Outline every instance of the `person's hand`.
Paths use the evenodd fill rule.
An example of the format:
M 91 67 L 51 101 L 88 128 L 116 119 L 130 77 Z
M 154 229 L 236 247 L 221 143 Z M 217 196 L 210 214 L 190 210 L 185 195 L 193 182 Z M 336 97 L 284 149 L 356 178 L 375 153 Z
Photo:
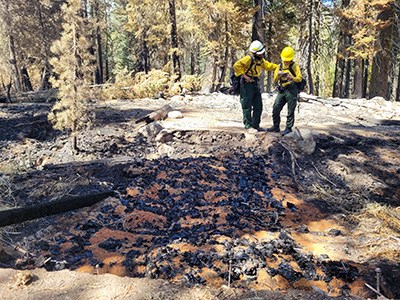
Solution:
M 252 78 L 249 76 L 245 74 L 242 75 L 242 76 L 248 84 L 250 82 L 252 81 Z

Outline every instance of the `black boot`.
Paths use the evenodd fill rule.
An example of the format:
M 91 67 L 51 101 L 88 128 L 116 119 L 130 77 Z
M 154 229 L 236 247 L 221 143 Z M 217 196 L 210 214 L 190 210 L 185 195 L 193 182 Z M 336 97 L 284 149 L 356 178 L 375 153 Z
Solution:
M 279 127 L 274 125 L 274 126 L 271 127 L 267 129 L 267 132 L 280 132 L 280 131 Z
M 282 132 L 282 136 L 286 135 L 292 132 L 291 128 L 287 128 Z

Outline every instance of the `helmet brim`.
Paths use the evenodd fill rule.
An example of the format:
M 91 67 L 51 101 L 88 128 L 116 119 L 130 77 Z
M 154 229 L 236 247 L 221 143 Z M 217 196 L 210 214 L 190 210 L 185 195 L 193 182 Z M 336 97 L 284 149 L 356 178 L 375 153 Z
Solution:
M 294 56 L 288 57 L 283 57 L 281 56 L 282 61 L 289 62 L 287 61 L 292 61 L 294 58 Z
M 260 55 L 264 54 L 265 52 L 265 48 L 261 49 L 260 51 L 256 52 L 255 53 L 255 54 Z

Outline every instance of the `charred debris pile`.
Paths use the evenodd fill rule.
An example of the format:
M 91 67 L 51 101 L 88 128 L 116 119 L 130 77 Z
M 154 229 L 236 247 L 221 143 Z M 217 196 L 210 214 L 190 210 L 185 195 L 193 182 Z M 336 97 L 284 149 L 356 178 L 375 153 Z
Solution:
M 30 242 L 30 251 L 43 257 L 47 270 L 67 268 L 96 273 L 109 272 L 124 276 L 158 278 L 194 284 L 225 284 L 239 287 L 265 283 L 267 277 L 275 287 L 285 288 L 294 287 L 300 282 L 322 282 L 329 292 L 331 283 L 340 281 L 338 294 L 342 294 L 359 275 L 357 267 L 342 261 L 333 261 L 326 255 L 317 256 L 302 249 L 290 235 L 290 230 L 283 228 L 281 222 L 288 212 L 296 213 L 297 207 L 292 203 L 273 198 L 272 189 L 283 182 L 288 174 L 282 174 L 268 155 L 246 155 L 242 153 L 226 157 L 202 157 L 177 160 L 168 158 L 150 161 L 139 161 L 123 170 L 124 176 L 131 183 L 125 189 L 95 206 L 75 212 L 49 218 L 49 227 L 41 232 L 40 236 L 33 236 Z M 33 262 L 27 259 L 19 267 L 29 268 Z

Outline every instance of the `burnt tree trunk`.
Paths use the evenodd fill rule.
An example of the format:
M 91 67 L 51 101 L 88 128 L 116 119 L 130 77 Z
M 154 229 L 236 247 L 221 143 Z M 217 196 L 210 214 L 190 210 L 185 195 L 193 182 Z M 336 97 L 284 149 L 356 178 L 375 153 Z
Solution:
M 361 58 L 358 58 L 354 60 L 354 76 L 353 93 L 353 97 L 356 98 L 362 98 L 363 96 L 363 62 Z
M 393 19 L 397 20 L 397 27 L 395 23 L 394 25 L 393 23 L 393 29 L 392 38 L 393 36 L 392 45 L 393 45 L 391 53 L 390 66 L 389 78 L 388 91 L 388 96 L 389 96 L 388 100 L 391 100 L 396 101 L 396 92 L 395 88 L 396 78 L 396 73 L 397 67 L 400 68 L 400 64 L 397 58 L 398 58 L 400 50 L 400 44 L 399 46 L 400 39 L 399 34 L 400 36 L 400 6 L 399 6 L 396 11 L 395 18 Z M 399 81 L 399 78 L 397 78 L 397 81 Z
M 226 73 L 226 66 L 228 65 L 229 53 L 229 47 L 228 22 L 227 16 L 225 15 L 224 25 L 225 27 L 225 50 L 224 54 L 223 61 L 221 68 L 220 67 L 221 72 L 219 81 L 216 87 L 216 90 L 219 91 L 225 81 Z
M 273 84 L 272 72 L 267 72 L 267 74 L 266 92 L 271 93 L 272 91 L 272 82 Z M 272 22 L 270 21 L 269 20 L 266 35 L 267 40 L 271 40 L 273 35 L 272 30 Z M 267 61 L 271 61 L 272 57 L 272 51 L 271 47 L 268 42 L 266 50 L 266 57 Z
M 17 62 L 16 53 L 15 47 L 14 38 L 12 34 L 10 34 L 9 37 L 9 41 L 10 59 L 10 63 L 12 67 L 13 74 L 13 78 L 16 91 L 19 92 L 21 91 L 21 84 L 19 71 Z
M 372 98 L 376 96 L 381 96 L 388 100 L 388 89 L 389 81 L 390 61 L 391 57 L 390 52 L 392 48 L 392 43 L 393 23 L 390 24 L 380 31 L 376 42 L 376 46 L 378 50 L 375 54 L 373 58 L 372 65 L 372 70 L 370 83 L 369 90 L 369 97 Z M 390 6 L 380 13 L 377 20 L 384 21 L 388 21 L 392 19 L 394 14 L 393 12 L 393 8 L 394 7 Z
M 395 101 L 400 101 L 400 65 L 398 69 L 397 83 L 397 87 Z
M 341 20 L 339 36 L 337 50 L 335 70 L 334 81 L 332 95 L 334 97 L 343 97 L 344 91 L 343 93 L 344 78 L 346 62 L 346 58 L 347 49 L 346 51 L 347 45 L 348 36 L 346 32 L 349 26 L 348 21 L 344 20 Z M 345 9 L 349 6 L 350 0 L 343 0 L 340 8 Z
M 252 40 L 258 40 L 264 44 L 266 35 L 265 29 L 264 10 L 264 5 L 265 5 L 263 0 L 254 0 L 254 6 L 258 8 L 254 15 L 253 19 L 252 32 Z M 262 72 L 260 78 L 259 83 L 259 87 L 261 92 L 264 92 L 264 72 Z
M 351 59 L 348 58 L 346 61 L 346 62 L 345 81 L 343 93 L 342 97 L 347 98 L 351 97 L 350 96 L 350 87 L 351 69 Z
M 180 62 L 179 56 L 178 53 L 178 41 L 177 32 L 176 13 L 175 0 L 169 0 L 169 13 L 171 28 L 171 33 L 170 31 L 171 39 L 172 56 L 173 66 L 173 71 L 176 76 L 175 81 L 176 82 L 180 80 L 181 79 Z
M 368 78 L 369 60 L 367 59 L 363 59 L 362 63 L 363 75 L 363 84 L 362 97 L 365 98 L 366 98 L 367 94 Z
M 42 71 L 42 76 L 39 84 L 38 91 L 42 91 L 51 88 L 51 84 L 50 84 L 49 80 L 51 76 L 51 67 L 49 61 L 49 43 L 47 39 L 46 31 L 46 27 L 43 18 L 42 9 L 42 5 L 39 0 L 37 0 L 36 5 L 38 13 L 38 17 L 39 25 L 41 33 L 41 44 L 42 42 L 41 48 L 44 55 L 44 65 Z
M 33 91 L 32 85 L 30 79 L 27 68 L 24 65 L 21 69 L 22 86 L 22 90 L 25 91 Z
M 319 61 L 319 57 L 320 53 L 319 54 L 320 39 L 321 17 L 321 2 L 320 0 L 316 0 L 314 4 L 315 17 L 314 36 L 314 45 L 313 49 L 314 57 L 314 61 Z M 317 68 L 316 72 L 315 73 L 315 89 L 314 93 L 317 97 L 319 95 L 320 87 L 320 74 L 321 68 Z
M 314 94 L 314 88 L 312 76 L 312 68 L 311 70 L 312 65 L 312 61 L 313 41 L 313 28 L 312 24 L 313 8 L 313 0 L 309 0 L 308 22 L 308 45 L 307 66 L 307 70 L 308 86 L 308 90 L 310 94 Z
M 148 30 L 145 30 L 142 35 L 140 41 L 140 47 L 138 64 L 136 66 L 136 71 L 139 72 L 144 71 L 146 75 L 150 70 L 149 56 L 149 52 L 146 40 L 146 31 Z
M 96 84 L 102 84 L 104 81 L 103 67 L 102 46 L 102 39 L 100 27 L 99 23 L 100 21 L 100 17 L 99 2 L 95 0 L 94 12 L 97 24 L 96 25 L 96 34 L 95 32 L 96 38 L 95 37 L 96 43 Z

